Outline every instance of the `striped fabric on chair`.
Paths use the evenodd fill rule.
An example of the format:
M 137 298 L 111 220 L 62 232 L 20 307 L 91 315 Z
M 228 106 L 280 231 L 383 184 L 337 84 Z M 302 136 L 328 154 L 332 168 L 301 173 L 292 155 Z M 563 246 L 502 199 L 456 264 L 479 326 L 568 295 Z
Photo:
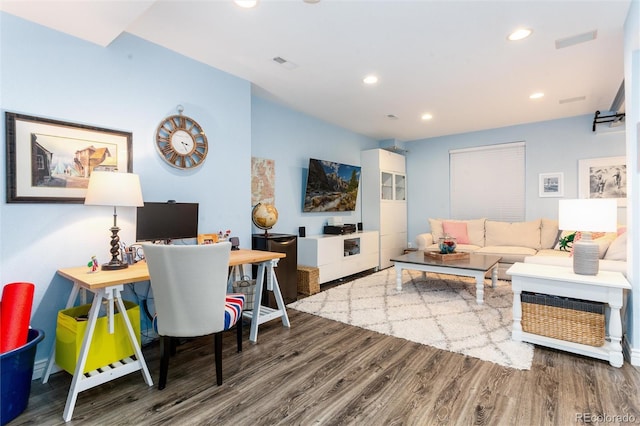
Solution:
M 241 316 L 245 300 L 245 295 L 237 293 L 231 293 L 227 294 L 225 302 L 225 310 L 224 329 L 227 330 L 234 326 Z

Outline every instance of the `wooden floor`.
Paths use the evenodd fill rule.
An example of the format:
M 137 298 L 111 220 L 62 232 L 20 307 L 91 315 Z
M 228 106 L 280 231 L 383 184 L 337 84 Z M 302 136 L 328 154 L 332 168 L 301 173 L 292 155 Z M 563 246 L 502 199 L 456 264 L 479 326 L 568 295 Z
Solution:
M 213 338 L 201 338 L 183 343 L 171 361 L 167 388 L 162 391 L 147 386 L 138 372 L 80 393 L 70 425 L 347 425 L 568 425 L 600 419 L 598 423 L 625 424 L 624 419 L 640 422 L 640 371 L 627 363 L 620 369 L 612 367 L 606 362 L 536 347 L 532 370 L 526 371 L 514 370 L 491 363 L 372 332 L 289 309 L 292 328 L 283 328 L 279 319 L 260 326 L 257 345 L 245 340 L 243 353 L 235 353 L 235 332 L 225 333 L 223 357 L 224 383 L 219 387 L 215 385 Z M 62 371 L 52 376 L 46 385 L 34 380 L 27 410 L 9 425 L 60 425 L 71 376 Z M 143 350 L 155 383 L 159 372 L 158 346 L 154 342 Z M 249 327 L 244 327 L 247 340 Z

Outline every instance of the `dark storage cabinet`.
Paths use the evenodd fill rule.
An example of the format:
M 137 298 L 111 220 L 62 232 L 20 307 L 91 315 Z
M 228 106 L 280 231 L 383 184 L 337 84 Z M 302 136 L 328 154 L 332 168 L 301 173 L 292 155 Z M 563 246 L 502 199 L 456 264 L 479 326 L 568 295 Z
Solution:
M 262 234 L 253 234 L 252 239 L 252 249 L 283 253 L 287 256 L 279 260 L 275 272 L 285 304 L 291 303 L 297 300 L 297 235 L 269 233 L 268 235 Z M 266 285 L 263 291 L 263 305 L 269 306 L 273 308 L 277 307 L 272 292 L 266 292 Z M 254 267 L 254 277 L 258 269 Z

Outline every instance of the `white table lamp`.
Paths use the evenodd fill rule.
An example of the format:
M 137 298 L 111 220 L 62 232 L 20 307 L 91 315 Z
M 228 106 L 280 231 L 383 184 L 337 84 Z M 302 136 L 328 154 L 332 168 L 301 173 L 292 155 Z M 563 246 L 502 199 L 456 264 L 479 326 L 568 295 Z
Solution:
M 114 270 L 127 268 L 128 264 L 119 258 L 119 246 L 120 240 L 118 234 L 120 228 L 117 227 L 117 216 L 116 207 L 134 207 L 143 206 L 143 199 L 138 175 L 128 173 L 124 173 L 104 171 L 93 171 L 90 178 L 84 204 L 90 205 L 113 206 L 113 227 L 109 229 L 112 232 L 110 245 L 112 258 L 110 262 L 102 265 L 102 270 Z
M 613 199 L 573 199 L 573 200 L 559 200 L 559 229 L 564 230 L 573 230 L 582 232 L 582 239 L 573 242 L 573 265 L 574 273 L 584 275 L 597 275 L 599 268 L 599 246 L 591 238 L 591 232 L 617 232 L 617 201 Z

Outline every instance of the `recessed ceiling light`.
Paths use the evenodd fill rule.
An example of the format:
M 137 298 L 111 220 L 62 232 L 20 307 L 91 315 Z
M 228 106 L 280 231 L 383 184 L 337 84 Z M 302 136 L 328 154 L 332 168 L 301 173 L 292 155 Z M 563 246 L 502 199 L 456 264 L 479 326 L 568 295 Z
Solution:
M 367 75 L 363 80 L 364 83 L 370 85 L 376 84 L 378 81 L 378 77 L 374 75 Z
M 528 37 L 532 34 L 533 30 L 526 28 L 520 28 L 511 33 L 507 38 L 511 41 L 516 41 L 521 40 Z
M 421 119 L 425 121 L 430 120 L 433 118 L 432 114 L 428 113 L 426 113 L 421 116 Z
M 252 8 L 256 6 L 258 2 L 258 0 L 234 0 L 234 3 L 239 6 L 243 8 Z
M 302 0 L 306 3 L 310 3 L 313 4 L 318 3 L 321 1 L 319 0 Z
M 543 97 L 544 97 L 544 93 L 540 92 L 535 92 L 528 97 L 531 99 L 539 99 Z

